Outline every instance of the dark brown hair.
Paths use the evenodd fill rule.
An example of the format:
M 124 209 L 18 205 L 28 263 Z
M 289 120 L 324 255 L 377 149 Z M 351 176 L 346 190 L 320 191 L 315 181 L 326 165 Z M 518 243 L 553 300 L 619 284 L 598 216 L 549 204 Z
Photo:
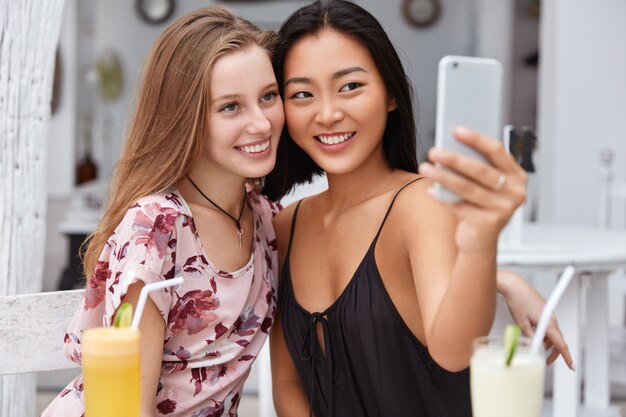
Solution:
M 405 72 L 397 52 L 381 25 L 372 15 L 361 7 L 351 2 L 342 0 L 319 0 L 294 12 L 283 24 L 279 32 L 279 39 L 274 60 L 274 67 L 281 95 L 284 90 L 284 64 L 287 53 L 296 42 L 305 36 L 317 33 L 325 28 L 330 28 L 354 38 L 368 49 L 385 83 L 389 95 L 395 99 L 398 107 L 389 113 L 383 137 L 383 152 L 391 167 L 417 173 L 416 130 L 413 107 L 413 92 L 410 81 Z M 322 173 L 322 169 L 292 140 L 285 125 L 278 148 L 276 168 L 266 177 L 263 191 L 270 199 L 277 200 L 287 193 L 297 184 L 311 181 L 314 175 Z

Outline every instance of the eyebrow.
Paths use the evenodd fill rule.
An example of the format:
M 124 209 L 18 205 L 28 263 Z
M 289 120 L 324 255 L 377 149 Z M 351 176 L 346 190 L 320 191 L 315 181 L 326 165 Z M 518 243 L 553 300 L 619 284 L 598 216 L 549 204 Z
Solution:
M 243 95 L 241 94 L 226 94 L 215 98 L 211 100 L 211 102 L 215 102 L 219 101 L 236 99 L 241 97 Z M 275 82 L 271 82 L 261 89 L 263 90 L 267 90 L 273 88 L 278 88 L 277 83 Z
M 336 72 L 332 75 L 332 79 L 335 80 L 355 72 L 368 72 L 364 68 L 356 66 L 354 67 L 350 67 Z M 285 86 L 293 83 L 297 83 L 310 84 L 312 83 L 311 79 L 306 77 L 294 77 L 285 81 Z

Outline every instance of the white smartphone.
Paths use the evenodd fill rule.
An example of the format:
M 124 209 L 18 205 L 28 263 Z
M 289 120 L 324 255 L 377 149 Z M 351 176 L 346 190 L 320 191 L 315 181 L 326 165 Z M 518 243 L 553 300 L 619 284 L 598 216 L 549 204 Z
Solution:
M 439 61 L 438 72 L 436 125 L 435 145 L 464 155 L 483 160 L 482 155 L 455 139 L 452 132 L 456 126 L 463 126 L 498 139 L 502 132 L 501 116 L 502 112 L 502 68 L 500 63 L 494 59 L 459 56 L 445 56 Z M 460 201 L 460 197 L 435 182 L 434 188 L 436 195 L 441 201 Z

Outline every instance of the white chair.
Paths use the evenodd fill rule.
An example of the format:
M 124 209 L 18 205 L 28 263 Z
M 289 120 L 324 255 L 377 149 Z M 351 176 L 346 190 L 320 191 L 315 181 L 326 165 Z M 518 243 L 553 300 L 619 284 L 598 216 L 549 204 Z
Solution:
M 600 195 L 598 211 L 598 226 L 605 228 L 611 228 L 612 218 L 612 206 L 615 201 L 619 201 L 626 202 L 626 181 L 615 181 L 613 169 L 614 153 L 611 149 L 605 149 L 600 152 L 601 170 L 601 174 Z
M 610 276 L 608 282 L 610 339 L 609 343 L 611 367 L 611 379 L 622 384 L 626 384 L 626 275 L 623 270 Z M 605 149 L 600 152 L 601 172 L 600 196 L 598 207 L 598 225 L 603 228 L 613 228 L 613 206 L 618 202 L 626 203 L 626 181 L 615 181 L 613 167 L 615 156 L 613 150 Z M 626 215 L 626 207 L 621 206 Z
M 611 149 L 606 149 L 601 151 L 600 155 L 601 167 L 601 174 L 600 195 L 598 207 L 598 225 L 604 229 L 615 228 L 612 224 L 612 214 L 614 203 L 619 202 L 626 203 L 626 181 L 615 181 L 613 169 L 614 153 Z M 620 326 L 626 328 L 626 276 L 623 274 L 614 274 L 609 281 L 609 288 L 611 313 L 612 323 Z M 626 214 L 626 207 L 623 212 Z
M 0 414 L 8 416 L 20 416 L 35 412 L 36 397 L 35 382 L 38 376 L 34 372 L 70 369 L 78 366 L 63 355 L 63 338 L 84 290 L 67 291 L 0 296 L 0 351 L 2 355 L 0 362 Z
M 63 337 L 78 305 L 84 290 L 72 290 L 40 293 L 0 296 L 0 352 L 2 352 L 2 361 L 0 361 L 0 375 L 7 375 L 74 368 L 78 366 L 63 355 Z

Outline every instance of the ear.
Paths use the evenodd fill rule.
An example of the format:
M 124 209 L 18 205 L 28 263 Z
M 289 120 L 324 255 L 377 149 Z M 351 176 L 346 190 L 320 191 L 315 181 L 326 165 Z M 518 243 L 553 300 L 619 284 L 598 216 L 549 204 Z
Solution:
M 388 112 L 390 112 L 396 110 L 398 107 L 397 103 L 395 98 L 390 96 L 388 102 Z

